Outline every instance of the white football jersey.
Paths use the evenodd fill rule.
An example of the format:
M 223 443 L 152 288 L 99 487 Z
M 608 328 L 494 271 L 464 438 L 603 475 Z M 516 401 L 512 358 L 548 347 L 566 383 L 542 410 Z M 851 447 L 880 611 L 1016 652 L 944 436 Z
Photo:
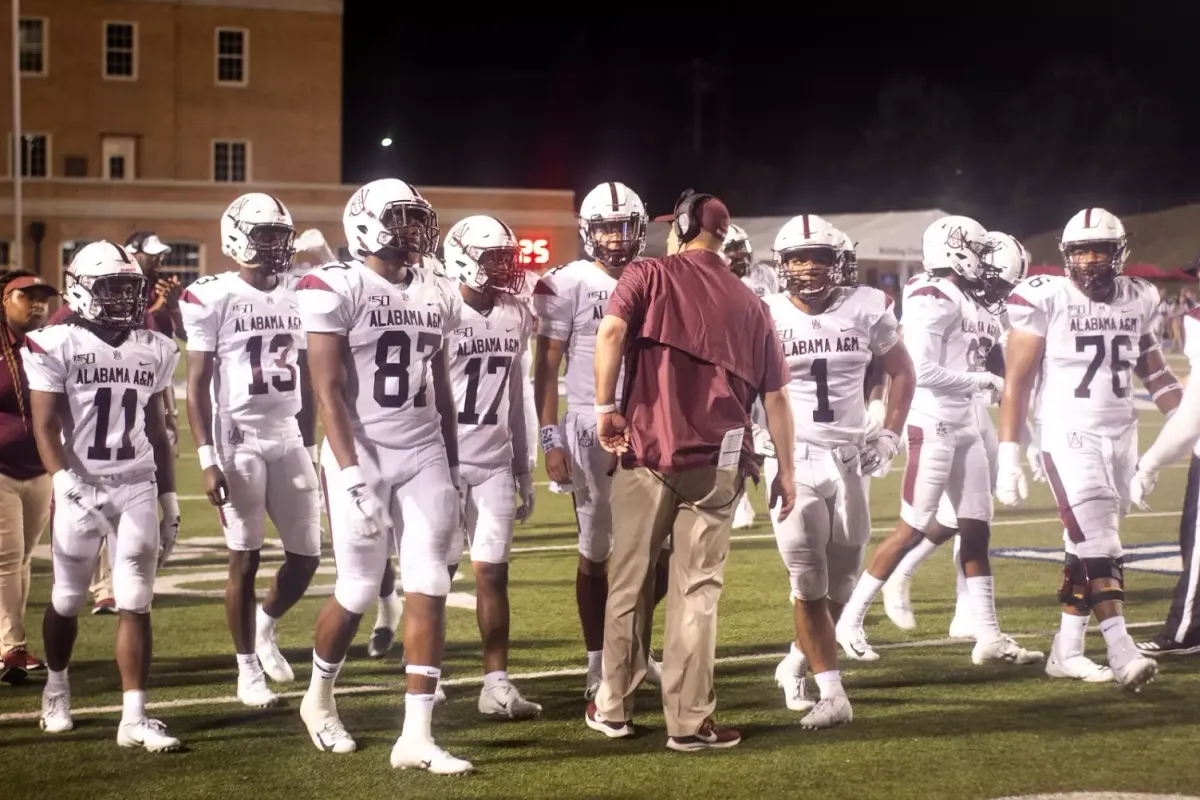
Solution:
M 510 464 L 513 458 L 510 392 L 510 381 L 522 381 L 521 356 L 526 347 L 532 325 L 530 316 L 518 299 L 508 295 L 498 295 L 493 307 L 486 316 L 467 304 L 463 304 L 460 325 L 453 333 L 450 368 L 458 417 L 459 458 L 461 463 L 483 467 L 496 467 Z M 524 387 L 521 385 L 521 400 L 524 405 Z
M 865 413 L 863 391 L 867 368 L 873 356 L 885 354 L 900 341 L 890 298 L 877 289 L 861 286 L 837 291 L 828 310 L 818 315 L 809 315 L 797 307 L 786 293 L 778 293 L 764 298 L 775 324 L 790 372 L 789 394 L 794 418 L 797 442 L 823 447 L 862 444 Z
M 27 334 L 23 362 L 30 390 L 66 395 L 66 407 L 63 419 L 63 440 L 68 468 L 84 477 L 127 478 L 130 483 L 153 479 L 156 470 L 153 449 L 147 435 L 145 409 L 153 395 L 170 387 L 180 354 L 176 343 L 161 334 L 143 329 L 131 331 L 118 346 L 108 345 L 84 326 L 58 323 Z
M 618 280 L 591 261 L 578 260 L 544 273 L 534 290 L 535 312 L 538 318 L 538 334 L 566 343 L 566 368 L 565 379 L 568 410 L 593 416 L 595 401 L 594 361 L 596 334 Z M 624 372 L 618 379 L 616 400 L 619 404 Z
M 769 264 L 761 262 L 756 262 L 750 266 L 746 275 L 741 277 L 741 281 L 759 297 L 763 297 L 781 292 L 783 288 L 780 282 L 777 270 Z
M 410 269 L 405 283 L 393 285 L 358 261 L 327 263 L 306 276 L 298 286 L 300 314 L 305 333 L 331 333 L 347 338 L 353 365 L 347 365 L 347 396 L 357 438 L 361 441 L 396 448 L 420 447 L 441 440 L 440 418 L 434 404 L 431 360 L 458 325 L 462 301 L 456 287 L 425 269 Z
M 1014 289 L 1007 302 L 1012 329 L 1030 332 L 1045 340 L 1041 377 L 1041 400 L 1037 416 L 1044 430 L 1084 431 L 1110 437 L 1121 437 L 1136 421 L 1132 370 L 1141 354 L 1160 347 L 1155 334 L 1159 309 L 1159 293 L 1151 284 L 1136 278 L 1118 277 L 1113 301 L 1099 304 L 1084 296 L 1067 276 L 1038 275 L 1025 280 Z
M 1189 311 L 1182 319 L 1182 324 L 1184 336 L 1184 353 L 1188 359 L 1190 374 L 1200 376 L 1200 308 Z M 1193 450 L 1194 455 L 1200 458 L 1200 441 Z
M 965 294 L 951 280 L 922 273 L 905 284 L 902 334 L 916 371 L 918 383 L 910 409 L 950 425 L 961 426 L 973 421 L 977 384 L 965 378 L 969 373 L 986 371 L 987 354 L 997 344 L 1000 334 L 999 324 L 995 317 Z M 941 378 L 921 379 L 931 370 L 941 373 Z
M 212 385 L 214 424 L 219 428 L 224 418 L 252 431 L 271 428 L 300 412 L 301 391 L 297 352 L 306 347 L 306 339 L 302 328 L 296 291 L 282 274 L 274 290 L 263 292 L 249 285 L 235 271 L 202 277 L 181 293 L 179 305 L 190 349 L 216 354 Z M 221 442 L 219 429 L 215 439 Z

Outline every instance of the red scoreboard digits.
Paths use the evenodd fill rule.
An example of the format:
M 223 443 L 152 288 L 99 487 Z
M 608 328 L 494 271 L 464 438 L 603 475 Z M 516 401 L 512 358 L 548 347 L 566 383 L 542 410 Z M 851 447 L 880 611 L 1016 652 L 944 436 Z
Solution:
M 549 264 L 551 256 L 549 242 L 547 238 L 520 238 L 518 242 L 520 249 L 520 264 L 525 265 L 532 265 L 537 266 Z

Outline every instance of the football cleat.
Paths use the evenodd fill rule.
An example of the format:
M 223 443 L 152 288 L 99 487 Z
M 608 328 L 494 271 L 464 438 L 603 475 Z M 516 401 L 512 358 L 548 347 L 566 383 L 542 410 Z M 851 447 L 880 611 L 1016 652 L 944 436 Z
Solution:
M 644 682 L 655 687 L 661 687 L 662 681 L 662 667 L 661 662 L 656 661 L 653 657 L 652 650 L 647 657 L 647 667 Z
M 813 730 L 829 728 L 852 721 L 853 717 L 852 708 L 846 695 L 840 694 L 832 697 L 819 700 L 811 712 L 801 719 L 800 723 L 801 727 L 807 730 Z
M 864 630 L 860 627 L 850 630 L 839 625 L 835 627 L 835 633 L 838 644 L 841 646 L 847 657 L 853 660 L 873 662 L 880 659 L 879 654 L 873 650 L 867 640 Z
M 478 706 L 479 712 L 485 716 L 500 717 L 516 720 L 534 718 L 542 713 L 542 705 L 526 700 L 512 683 L 506 681 L 481 691 Z
M 394 629 L 383 627 L 377 627 L 373 631 L 369 640 L 367 650 L 369 657 L 378 659 L 382 658 L 392 649 L 395 637 L 395 633 Z
M 294 681 L 294 673 L 289 663 L 279 649 L 273 634 L 266 634 L 260 631 L 256 639 L 255 652 L 259 659 L 262 669 L 271 680 L 277 683 L 288 683 Z
M 1157 673 L 1157 662 L 1152 659 L 1139 655 L 1120 667 L 1113 666 L 1112 670 L 1117 683 L 1124 689 L 1131 692 L 1139 692 L 1142 685 L 1153 681 Z
M 402 770 L 413 769 L 425 770 L 433 774 L 444 775 L 453 775 L 469 773 L 474 769 L 471 762 L 454 757 L 436 745 L 433 741 L 401 736 L 397 739 L 390 756 L 391 767 Z
M 796 669 L 797 661 L 790 657 L 785 657 L 777 666 L 774 677 L 777 684 L 783 691 L 787 708 L 792 711 L 803 712 L 809 711 L 814 707 L 815 703 L 807 698 L 805 692 L 805 666 L 802 660 L 799 663 L 801 667 L 799 673 Z
M 337 712 L 336 705 L 332 699 L 326 704 L 310 693 L 306 693 L 301 703 L 300 714 L 314 744 L 319 750 L 340 754 L 354 752 L 357 748 L 356 743 L 341 722 Z
M 1050 678 L 1061 679 L 1074 679 L 1089 683 L 1105 683 L 1115 680 L 1113 671 L 1107 666 L 1101 665 L 1081 654 L 1060 659 L 1053 648 L 1046 663 L 1045 672 Z
M 74 727 L 71 715 L 71 696 L 69 691 L 54 692 L 44 691 L 42 697 L 42 709 L 39 724 L 42 730 L 49 733 L 63 733 L 71 731 Z
M 265 673 L 261 670 L 256 672 L 239 674 L 237 686 L 237 698 L 243 705 L 253 708 L 268 708 L 277 705 L 281 699 L 267 686 Z
M 161 721 L 144 717 L 138 720 L 127 722 L 123 721 L 118 728 L 117 741 L 119 746 L 128 748 L 141 747 L 151 753 L 172 752 L 181 749 L 182 745 L 179 739 L 169 735 L 165 725 Z
M 911 608 L 910 593 L 911 584 L 908 580 L 897 575 L 893 575 L 882 587 L 883 602 L 885 611 L 889 619 L 898 627 L 903 630 L 913 630 L 916 626 L 915 618 Z
M 977 640 L 972 652 L 972 662 L 977 665 L 981 665 L 989 661 L 998 661 L 1021 665 L 1040 663 L 1045 655 L 1041 652 L 1021 648 L 1013 638 L 1003 635 L 999 638 L 989 641 Z

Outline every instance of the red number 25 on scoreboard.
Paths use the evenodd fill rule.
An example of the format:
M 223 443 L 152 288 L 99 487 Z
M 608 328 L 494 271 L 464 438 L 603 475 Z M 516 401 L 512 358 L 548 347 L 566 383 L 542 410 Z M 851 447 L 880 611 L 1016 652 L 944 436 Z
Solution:
M 520 264 L 525 265 L 543 265 L 548 263 L 550 259 L 549 241 L 544 238 L 521 238 L 518 242 L 520 249 Z

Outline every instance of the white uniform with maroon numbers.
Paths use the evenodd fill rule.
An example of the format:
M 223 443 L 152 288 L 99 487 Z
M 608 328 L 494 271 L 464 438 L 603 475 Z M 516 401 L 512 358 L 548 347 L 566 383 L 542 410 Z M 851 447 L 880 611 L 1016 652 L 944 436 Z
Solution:
M 978 383 L 970 374 L 983 371 L 987 352 L 995 343 L 990 327 L 994 325 L 994 317 L 968 297 L 951 280 L 924 274 L 909 281 L 904 290 L 904 312 L 903 339 L 915 366 L 917 386 L 906 426 L 907 462 L 903 476 L 901 518 L 915 529 L 924 532 L 934 520 L 943 492 L 947 493 L 956 518 L 990 522 L 992 517 L 991 467 L 976 416 L 976 395 Z
M 768 264 L 758 262 L 751 265 L 746 274 L 740 280 L 757 295 L 755 296 L 764 297 L 781 292 L 780 282 L 777 271 Z
M 465 532 L 472 562 L 507 563 L 512 541 L 516 506 L 515 479 L 512 468 L 514 431 L 510 422 L 512 412 L 524 414 L 524 392 L 520 367 L 531 330 L 531 319 L 520 299 L 500 294 L 486 315 L 463 303 L 460 326 L 454 331 L 451 354 L 451 376 L 458 415 L 457 423 L 461 478 L 466 497 Z
M 352 423 L 359 466 L 393 521 L 395 545 L 406 590 L 424 594 L 443 595 L 448 591 L 447 555 L 454 541 L 458 517 L 458 497 L 452 481 L 433 393 L 431 362 L 458 323 L 462 301 L 454 287 L 428 270 L 412 268 L 402 284 L 391 284 L 358 261 L 328 263 L 309 274 L 297 285 L 302 326 L 308 334 L 329 333 L 346 339 L 347 402 Z M 388 537 L 356 538 L 344 522 L 351 513 L 340 467 L 326 442 L 322 447 L 321 464 L 337 570 L 335 597 L 346 610 L 361 614 L 375 604 L 389 546 Z
M 1141 355 L 1160 347 L 1155 334 L 1160 297 L 1155 287 L 1139 279 L 1118 277 L 1113 301 L 1097 304 L 1083 295 L 1067 277 L 1042 275 L 1026 279 L 1014 289 L 1007 304 L 1012 327 L 1044 338 L 1045 347 L 1041 373 L 1041 400 L 1038 410 L 1043 464 L 1069 538 L 1079 558 L 1120 558 L 1123 552 L 1118 536 L 1119 520 L 1130 510 L 1129 488 L 1138 458 L 1136 412 L 1133 399 L 1132 370 Z
M 522 383 L 526 424 L 527 451 L 529 462 L 529 469 L 532 473 L 537 464 L 539 448 L 539 433 L 538 414 L 535 401 L 532 369 L 533 349 L 528 337 L 522 354 L 518 377 Z M 532 321 L 536 315 L 533 299 L 533 291 L 540 277 L 537 272 L 526 270 L 523 274 L 522 285 L 516 296 L 522 303 L 529 313 Z M 532 337 L 536 330 L 532 328 L 528 336 Z
M 298 355 L 306 346 L 295 290 L 282 275 L 273 290 L 264 292 L 245 283 L 235 271 L 200 278 L 181 294 L 180 306 L 190 350 L 214 353 L 212 439 L 229 488 L 229 502 L 219 510 L 229 549 L 243 551 L 261 550 L 264 541 L 267 516 L 273 521 L 285 551 L 306 556 L 320 555 L 320 512 L 316 473 L 305 447 L 296 417 L 302 405 Z
M 160 543 L 156 470 L 153 448 L 147 435 L 145 408 L 154 395 L 170 387 L 180 352 L 173 340 L 147 330 L 131 330 L 118 346 L 109 345 L 80 324 L 51 325 L 27 335 L 24 367 L 30 390 L 63 395 L 63 441 L 68 467 L 101 496 L 116 538 L 107 547 L 111 564 L 114 599 L 119 609 L 142 613 L 149 611 Z M 75 616 L 83 607 L 101 547 L 101 533 L 74 529 L 67 515 L 57 515 L 52 528 L 54 582 L 52 592 L 54 607 L 65 616 Z
M 796 430 L 795 469 L 797 493 L 796 511 L 783 523 L 773 520 L 777 544 L 790 576 L 793 597 L 813 601 L 828 596 L 837 603 L 847 603 L 853 590 L 870 533 L 870 518 L 864 479 L 858 472 L 859 449 L 864 442 L 865 413 L 862 391 L 870 358 L 888 353 L 900 340 L 890 298 L 879 290 L 862 286 L 837 290 L 826 312 L 812 317 L 795 306 L 787 294 L 780 293 L 764 298 L 774 321 L 790 371 L 789 391 Z M 768 486 L 778 472 L 778 461 L 772 457 L 765 461 Z
M 564 440 L 571 456 L 575 511 L 580 531 L 579 551 L 588 561 L 606 561 L 611 551 L 612 537 L 611 511 L 609 505 L 612 456 L 601 448 L 596 438 L 594 360 L 596 334 L 617 281 L 595 263 L 580 260 L 549 271 L 541 278 L 534 290 L 534 302 L 539 324 L 539 335 L 566 343 L 566 388 L 567 410 L 562 422 Z M 618 380 L 618 402 L 623 379 L 623 374 Z

